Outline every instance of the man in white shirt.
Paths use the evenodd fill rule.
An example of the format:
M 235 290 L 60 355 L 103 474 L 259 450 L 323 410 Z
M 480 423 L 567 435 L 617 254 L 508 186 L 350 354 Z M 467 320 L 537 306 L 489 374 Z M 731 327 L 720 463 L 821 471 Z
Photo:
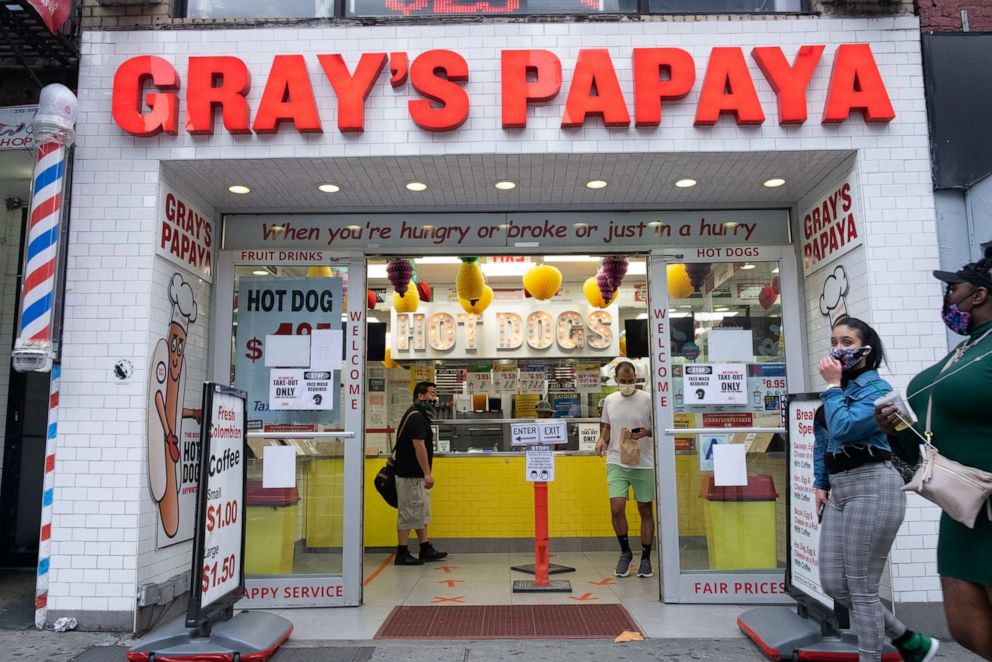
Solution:
M 642 554 L 637 573 L 638 577 L 652 577 L 653 573 L 650 558 L 654 535 L 653 503 L 655 498 L 654 446 L 652 436 L 652 400 L 651 395 L 636 388 L 636 370 L 632 363 L 625 361 L 616 365 L 615 380 L 620 388 L 619 392 L 610 394 L 603 402 L 600 435 L 595 448 L 597 455 L 606 454 L 608 487 L 613 527 L 621 547 L 621 555 L 614 574 L 619 577 L 628 577 L 633 557 L 627 535 L 626 503 L 630 489 L 634 492 L 640 518 Z M 621 440 L 625 433 L 638 444 L 639 449 L 633 446 L 621 454 Z

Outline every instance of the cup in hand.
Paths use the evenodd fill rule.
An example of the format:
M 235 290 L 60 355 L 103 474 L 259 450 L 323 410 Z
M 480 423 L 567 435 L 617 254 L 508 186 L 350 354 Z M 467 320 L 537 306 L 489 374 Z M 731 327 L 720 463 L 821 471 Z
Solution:
M 873 404 L 877 410 L 889 406 L 894 407 L 899 416 L 899 423 L 895 426 L 896 431 L 902 431 L 908 429 L 911 423 L 915 423 L 918 420 L 913 411 L 908 405 L 901 395 L 897 391 L 893 391 L 888 394 L 875 400 Z

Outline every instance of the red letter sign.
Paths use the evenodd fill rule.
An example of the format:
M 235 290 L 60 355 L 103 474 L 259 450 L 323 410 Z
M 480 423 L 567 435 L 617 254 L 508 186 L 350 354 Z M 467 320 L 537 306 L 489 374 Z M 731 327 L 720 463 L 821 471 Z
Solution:
M 387 61 L 387 55 L 383 53 L 367 53 L 362 55 L 354 74 L 350 74 L 341 54 L 325 55 L 318 55 L 318 59 L 338 98 L 338 127 L 340 132 L 364 132 L 364 103 Z
M 304 57 L 300 55 L 277 55 L 274 59 L 253 125 L 253 130 L 257 133 L 275 133 L 281 121 L 293 121 L 297 130 L 302 133 L 322 133 L 322 128 Z
M 677 48 L 634 48 L 633 54 L 635 112 L 636 126 L 659 126 L 662 115 L 662 103 L 664 99 L 681 99 L 690 92 L 695 82 L 695 65 L 692 57 L 687 51 Z M 660 75 L 667 71 L 668 79 L 663 81 Z
M 845 44 L 839 46 L 836 52 L 828 90 L 823 119 L 823 124 L 844 122 L 849 116 L 852 110 L 861 110 L 865 122 L 876 123 L 885 123 L 894 119 L 895 113 L 870 48 L 869 44 Z
M 468 118 L 470 105 L 468 94 L 458 83 L 468 81 L 468 65 L 462 56 L 450 50 L 432 50 L 421 54 L 413 62 L 410 69 L 410 79 L 416 91 L 428 100 L 409 100 L 408 105 L 410 116 L 418 126 L 426 130 L 439 132 L 454 130 L 463 124 Z M 432 101 L 440 106 L 432 106 Z
M 779 121 L 780 125 L 793 124 L 802 124 L 807 120 L 806 91 L 824 48 L 821 44 L 816 46 L 802 46 L 797 53 L 794 64 L 790 67 L 780 47 L 757 47 L 752 50 L 752 56 L 757 62 L 767 80 L 777 96 Z
M 179 80 L 177 72 L 169 62 L 157 56 L 139 56 L 127 60 L 118 67 L 114 78 L 112 96 L 112 116 L 120 128 L 130 134 L 141 137 L 155 136 L 163 131 L 175 135 L 178 131 L 178 103 L 175 91 L 179 89 Z M 148 93 L 145 100 L 151 112 L 143 114 L 141 97 L 145 83 L 150 81 L 156 88 L 165 93 Z
M 205 57 L 190 57 L 188 64 L 188 78 L 186 130 L 191 134 L 203 134 L 212 135 L 214 131 L 214 106 L 222 107 L 223 126 L 231 134 L 249 134 L 249 107 L 245 97 L 250 87 L 250 74 L 245 64 L 241 59 L 231 56 L 209 56 Z
M 630 125 L 630 118 L 608 50 L 604 49 L 580 49 L 561 124 L 562 128 L 573 128 L 582 126 L 587 115 L 600 115 L 606 127 L 625 127 Z M 595 88 L 597 95 L 591 94 Z
M 695 118 L 695 126 L 710 126 L 715 124 L 723 112 L 735 113 L 737 124 L 758 125 L 763 123 L 765 118 L 754 85 L 747 68 L 742 49 L 737 47 L 719 47 L 712 49 Z
M 562 81 L 562 69 L 560 61 L 554 54 L 546 50 L 504 50 L 501 55 L 502 105 L 502 128 L 526 128 L 528 103 L 533 101 L 544 102 L 553 99 L 559 92 Z M 534 80 L 528 83 L 527 76 L 534 73 Z

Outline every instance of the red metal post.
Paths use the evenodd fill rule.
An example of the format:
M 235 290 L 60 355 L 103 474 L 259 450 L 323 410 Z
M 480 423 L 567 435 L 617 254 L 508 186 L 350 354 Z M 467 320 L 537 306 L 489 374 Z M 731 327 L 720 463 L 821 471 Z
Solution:
M 535 508 L 535 586 L 545 586 L 549 585 L 548 572 L 549 563 L 548 546 L 548 484 L 544 482 L 534 482 Z

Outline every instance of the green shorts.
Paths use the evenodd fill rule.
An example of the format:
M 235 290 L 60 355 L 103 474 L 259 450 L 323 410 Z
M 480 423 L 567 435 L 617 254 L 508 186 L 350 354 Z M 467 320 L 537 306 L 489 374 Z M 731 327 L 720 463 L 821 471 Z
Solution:
M 629 488 L 633 489 L 635 501 L 643 503 L 649 503 L 655 501 L 655 473 L 653 469 L 639 468 L 627 468 L 613 464 L 607 464 L 608 493 L 610 498 L 628 498 Z

